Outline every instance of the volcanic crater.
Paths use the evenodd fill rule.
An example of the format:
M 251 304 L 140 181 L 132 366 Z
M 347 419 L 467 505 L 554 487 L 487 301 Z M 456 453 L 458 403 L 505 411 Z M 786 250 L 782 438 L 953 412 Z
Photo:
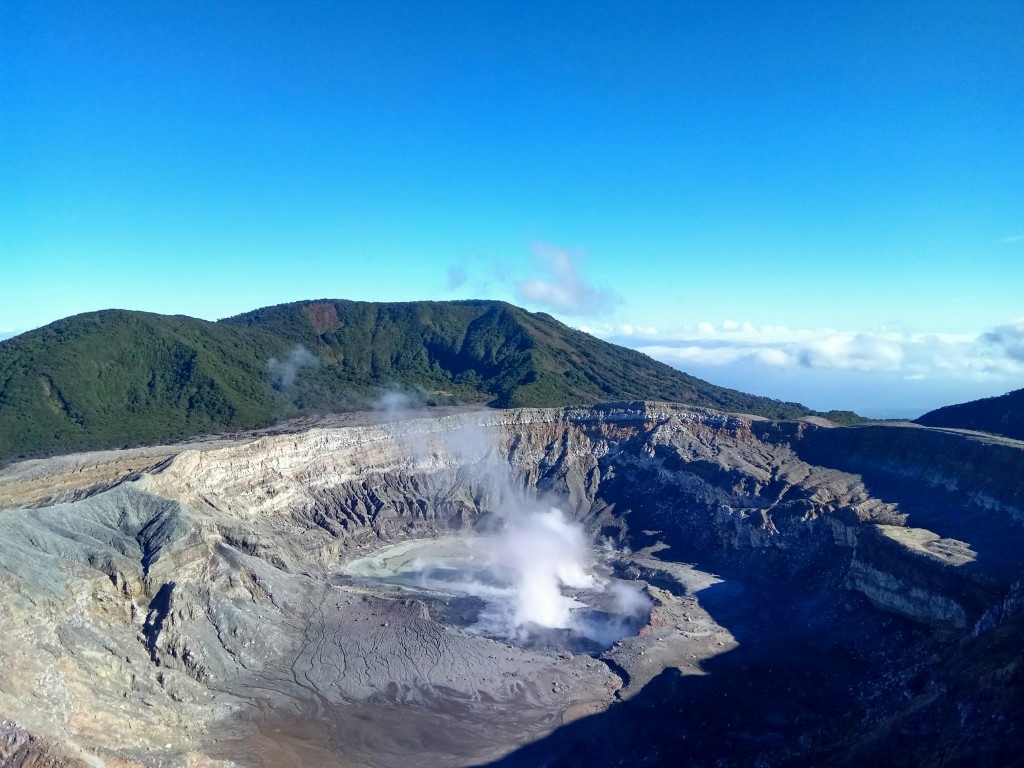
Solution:
M 1009 764 L 1023 752 L 1021 663 L 1024 446 L 1014 441 L 906 425 L 837 428 L 820 421 L 782 422 L 662 403 L 617 403 L 585 408 L 460 411 L 321 421 L 187 444 L 23 462 L 0 471 L 0 716 L 0 763 L 7 765 L 636 766 L 676 765 Z

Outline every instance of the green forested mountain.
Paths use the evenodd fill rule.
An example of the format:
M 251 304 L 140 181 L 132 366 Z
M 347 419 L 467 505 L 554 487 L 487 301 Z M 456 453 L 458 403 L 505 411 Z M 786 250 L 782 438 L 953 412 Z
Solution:
M 0 459 L 103 447 L 118 447 L 231 429 L 260 427 L 299 413 L 365 408 L 382 389 L 395 385 L 420 391 L 427 402 L 485 402 L 498 407 L 567 405 L 630 399 L 649 399 L 681 402 L 787 419 L 811 412 L 801 405 L 762 398 L 709 384 L 628 349 L 604 342 L 561 324 L 546 314 L 530 313 L 506 303 L 489 301 L 380 303 L 322 300 L 273 306 L 216 322 L 112 309 L 71 317 L 0 343 Z
M 262 372 L 269 356 L 287 349 L 287 343 L 256 329 L 245 330 L 194 319 L 124 311 L 103 311 L 68 318 L 0 343 L 0 459 L 97 447 L 117 447 L 267 423 L 280 404 Z
M 931 411 L 918 418 L 916 422 L 927 426 L 959 428 L 993 433 L 1024 440 L 1024 389 L 1019 389 L 1000 396 L 947 406 Z

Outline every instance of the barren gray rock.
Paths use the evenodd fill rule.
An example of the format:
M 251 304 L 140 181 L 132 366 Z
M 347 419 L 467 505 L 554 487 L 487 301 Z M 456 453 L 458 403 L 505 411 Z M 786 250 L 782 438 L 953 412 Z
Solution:
M 556 764 L 615 765 L 611 733 L 640 734 L 645 747 L 636 764 L 671 764 L 674 739 L 688 738 L 694 761 L 717 759 L 790 765 L 802 751 L 825 760 L 837 738 L 819 694 L 862 716 L 847 731 L 914 718 L 898 701 L 947 712 L 940 693 L 915 687 L 914 675 L 936 675 L 946 653 L 972 654 L 1018 622 L 1024 511 L 1024 451 L 1021 444 L 911 427 L 827 428 L 651 403 L 568 409 L 458 412 L 391 423 L 305 424 L 295 430 L 118 454 L 106 453 L 13 465 L 0 473 L 0 525 L 0 718 L 0 765 L 246 765 L 465 766 L 494 761 L 534 766 L 539 748 Z M 603 652 L 573 654 L 557 647 L 521 648 L 471 632 L 442 603 L 340 579 L 344 563 L 394 542 L 456 532 L 484 524 L 506 495 L 551 494 L 594 538 L 617 546 L 616 573 L 644 588 L 655 604 L 648 625 Z M 745 683 L 753 690 L 785 665 L 787 694 L 779 724 L 749 702 L 727 720 L 720 697 Z M 507 467 L 513 484 L 493 483 L 495 467 Z M 686 709 L 698 690 L 708 703 L 704 711 Z M 718 746 L 700 739 L 719 728 Z M 975 712 L 992 713 L 965 693 Z M 601 756 L 579 747 L 604 743 Z

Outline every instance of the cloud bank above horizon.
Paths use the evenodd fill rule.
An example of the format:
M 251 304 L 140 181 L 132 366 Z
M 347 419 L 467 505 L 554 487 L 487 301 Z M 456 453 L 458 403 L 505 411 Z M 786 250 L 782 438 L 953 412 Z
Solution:
M 793 329 L 783 326 L 755 326 L 749 322 L 727 320 L 717 324 L 704 322 L 672 332 L 662 333 L 653 327 L 639 327 L 628 324 L 617 325 L 580 326 L 582 330 L 607 340 L 633 347 L 655 357 L 709 365 L 721 365 L 743 361 L 755 362 L 764 366 L 789 369 L 802 368 L 853 370 L 864 372 L 900 372 L 910 377 L 923 376 L 935 371 L 949 371 L 972 377 L 1007 376 L 1024 373 L 1024 318 L 1019 318 L 979 334 L 921 333 L 883 327 L 865 331 L 838 330 L 833 328 Z
M 871 330 L 795 329 L 784 326 L 756 326 L 749 322 L 727 320 L 716 324 L 704 322 L 668 332 L 630 324 L 581 326 L 583 330 L 610 342 L 633 348 L 672 366 L 718 383 L 783 399 L 797 400 L 820 409 L 843 408 L 870 410 L 877 405 L 877 412 L 923 411 L 943 405 L 1024 387 L 1024 317 L 995 326 L 986 332 L 957 334 L 911 332 L 882 326 Z

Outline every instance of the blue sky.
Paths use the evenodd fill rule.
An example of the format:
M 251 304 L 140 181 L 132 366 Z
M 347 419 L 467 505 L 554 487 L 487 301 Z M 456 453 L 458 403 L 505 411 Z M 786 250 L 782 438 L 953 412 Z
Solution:
M 318 297 L 396 300 L 484 297 L 507 299 L 649 353 L 711 381 L 820 407 L 918 410 L 1024 386 L 1024 9 L 1020 2 L 477 3 L 453 2 L 5 3 L 0 16 L 0 335 L 19 332 L 77 312 L 117 306 L 216 319 L 262 305 Z

